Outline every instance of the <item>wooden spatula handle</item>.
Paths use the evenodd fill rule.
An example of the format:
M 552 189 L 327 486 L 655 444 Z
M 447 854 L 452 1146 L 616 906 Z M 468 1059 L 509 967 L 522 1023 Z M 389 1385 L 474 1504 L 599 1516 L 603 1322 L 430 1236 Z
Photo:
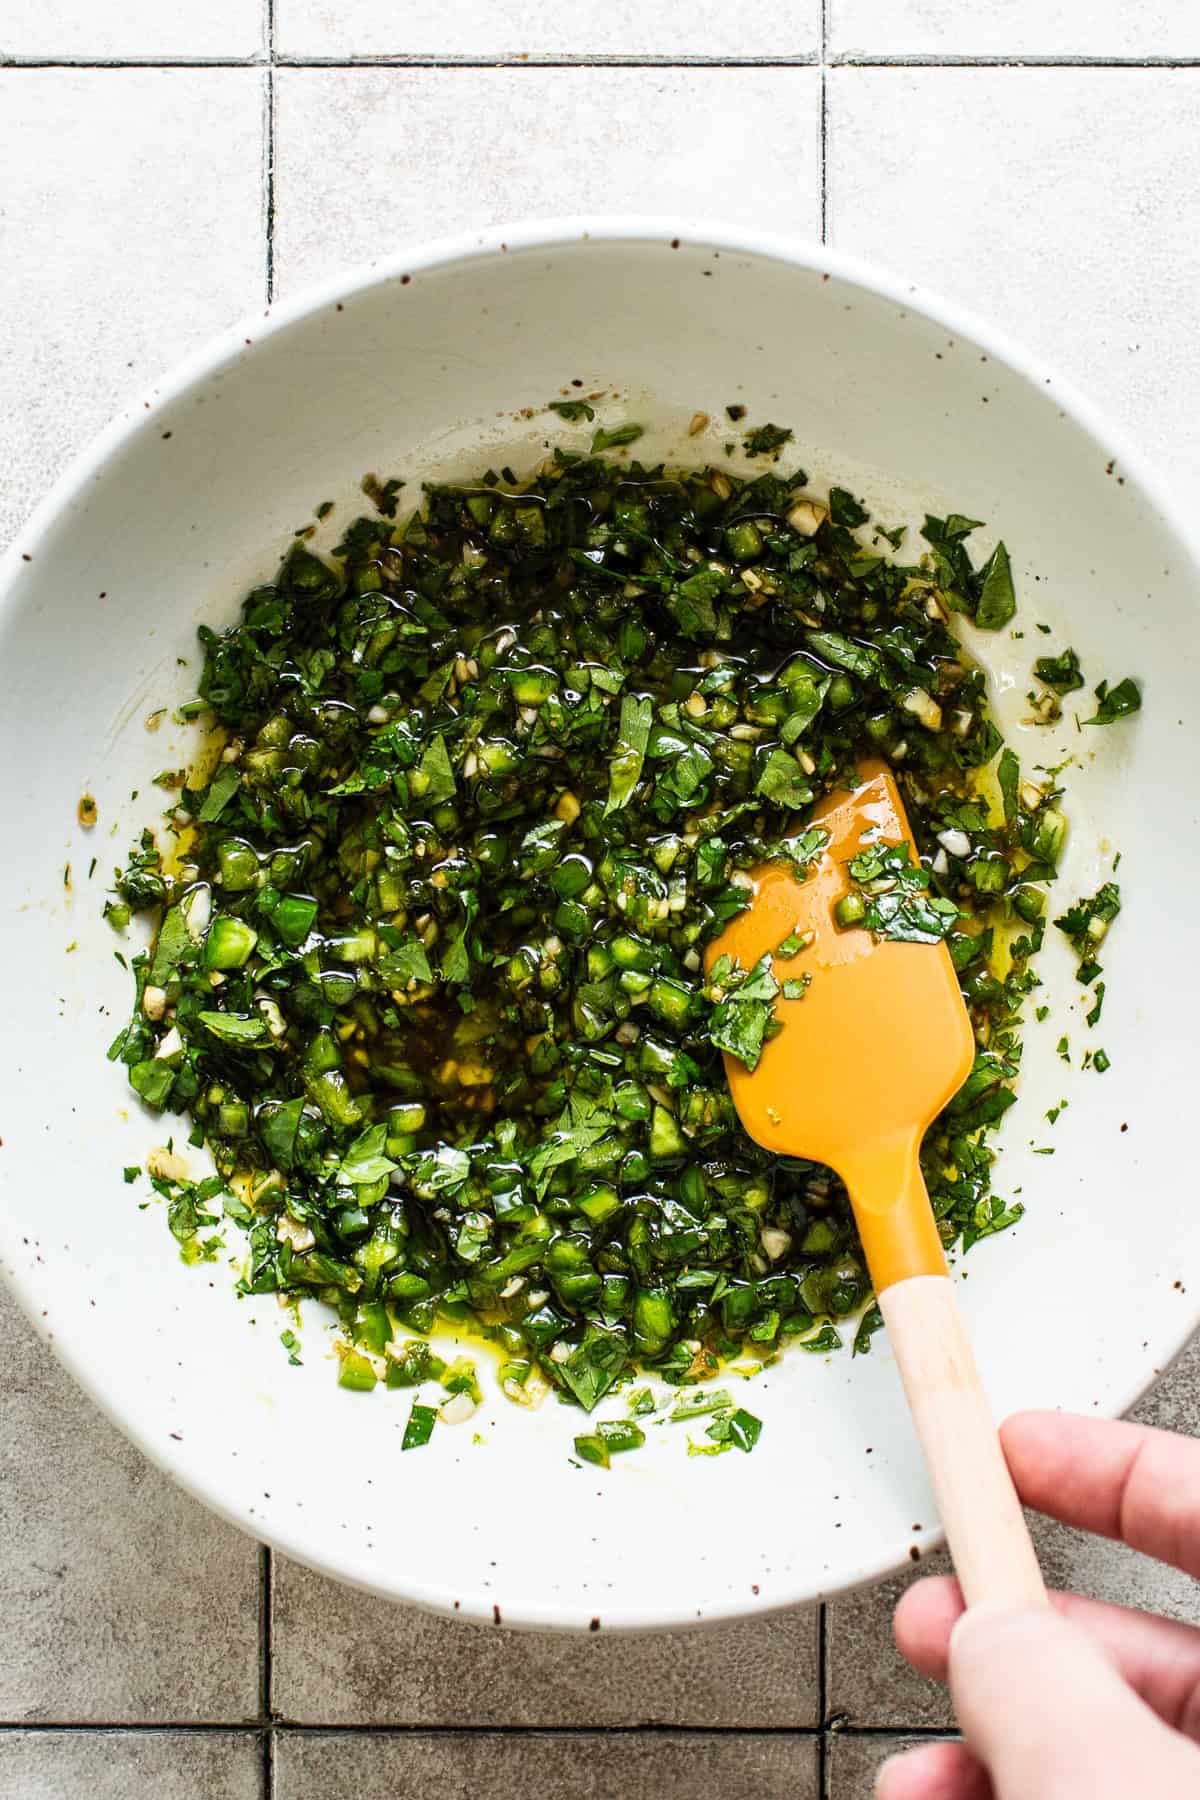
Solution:
M 879 1293 L 878 1300 L 924 1454 L 955 1567 L 968 1607 L 1023 1608 L 1047 1603 L 1044 1583 L 948 1275 L 921 1275 L 895 1282 Z

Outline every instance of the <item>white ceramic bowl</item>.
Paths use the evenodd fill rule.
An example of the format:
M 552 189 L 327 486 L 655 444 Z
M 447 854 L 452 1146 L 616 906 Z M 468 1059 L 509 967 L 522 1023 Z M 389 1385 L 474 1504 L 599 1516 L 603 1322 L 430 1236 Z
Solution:
M 603 416 L 645 420 L 650 453 L 720 454 L 727 403 L 791 426 L 815 484 L 848 484 L 891 522 L 953 508 L 989 522 L 980 549 L 1002 534 L 1013 554 L 1022 606 L 1016 632 L 979 642 L 1025 762 L 1080 759 L 1067 773 L 1074 824 L 1058 894 L 1092 891 L 1120 849 L 1125 911 L 1109 942 L 1103 1029 L 1111 1072 L 1080 1072 L 1083 1009 L 1065 944 L 1049 943 L 1044 960 L 1052 1018 L 1030 1028 L 1021 1102 L 1009 1117 L 997 1188 L 1028 1203 L 1024 1223 L 960 1261 L 963 1303 L 998 1411 L 1036 1403 L 1110 1414 L 1126 1406 L 1175 1353 L 1197 1319 L 1199 1224 L 1190 1168 L 1197 974 L 1197 559 L 1154 490 L 1096 421 L 1031 360 L 909 288 L 828 252 L 704 229 L 573 222 L 441 244 L 328 287 L 225 338 L 152 393 L 84 455 L 19 537 L 0 579 L 0 753 L 5 771 L 0 866 L 5 1006 L 0 1013 L 0 1256 L 23 1306 L 66 1365 L 145 1452 L 216 1510 L 296 1557 L 364 1587 L 465 1616 L 539 1625 L 659 1626 L 757 1613 L 877 1577 L 936 1540 L 934 1513 L 885 1342 L 864 1360 L 787 1355 L 744 1393 L 766 1428 L 754 1455 L 688 1459 L 682 1425 L 651 1431 L 648 1448 L 604 1473 L 568 1461 L 580 1414 L 553 1403 L 532 1416 L 499 1397 L 492 1371 L 477 1419 L 400 1458 L 405 1395 L 340 1391 L 320 1320 L 306 1324 L 303 1368 L 289 1368 L 278 1341 L 285 1318 L 269 1300 L 237 1301 L 228 1267 L 184 1268 L 161 1212 L 121 1178 L 167 1131 L 137 1106 L 103 1051 L 128 1009 L 130 988 L 99 910 L 114 864 L 162 799 L 150 777 L 187 756 L 188 732 L 142 721 L 192 692 L 197 621 L 225 622 L 320 500 L 335 498 L 342 521 L 366 470 L 419 478 L 505 460 L 528 469 L 549 439 L 583 440 L 540 407 L 574 379 L 618 392 Z M 1069 641 L 1093 681 L 1136 673 L 1146 688 L 1142 717 L 1108 731 L 1041 733 L 1020 725 L 1032 657 Z M 79 830 L 75 805 L 86 789 L 99 800 L 99 826 Z M 698 409 L 715 421 L 699 441 L 685 435 Z M 1044 1112 L 1065 1096 L 1071 1104 L 1052 1130 Z M 1074 1066 L 1054 1053 L 1066 1033 Z

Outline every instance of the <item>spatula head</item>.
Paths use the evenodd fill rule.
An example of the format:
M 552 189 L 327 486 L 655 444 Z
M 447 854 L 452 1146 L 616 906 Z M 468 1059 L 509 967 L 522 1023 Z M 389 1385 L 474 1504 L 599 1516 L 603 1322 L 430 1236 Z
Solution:
M 746 1131 L 770 1151 L 819 1160 L 849 1180 L 875 1146 L 915 1141 L 966 1078 L 975 1054 L 973 1035 L 947 945 L 876 940 L 866 929 L 839 929 L 832 908 L 851 888 L 846 865 L 862 848 L 907 841 L 915 864 L 916 848 L 893 777 L 881 762 L 860 766 L 861 785 L 854 792 L 831 795 L 811 820 L 829 833 L 829 842 L 804 880 L 776 862 L 754 870 L 755 898 L 708 950 L 708 964 L 726 953 L 748 968 L 795 932 L 812 933 L 811 943 L 794 958 L 772 958 L 777 980 L 811 976 L 804 998 L 774 1002 L 781 1031 L 768 1041 L 753 1073 L 732 1055 L 725 1058 L 732 1094 Z

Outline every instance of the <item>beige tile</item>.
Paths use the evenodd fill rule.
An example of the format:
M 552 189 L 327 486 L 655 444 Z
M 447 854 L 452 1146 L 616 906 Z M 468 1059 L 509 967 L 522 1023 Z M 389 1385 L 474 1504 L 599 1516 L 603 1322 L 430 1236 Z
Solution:
M 835 1733 L 830 1736 L 827 1757 L 826 1792 L 828 1800 L 873 1800 L 875 1779 L 880 1767 L 886 1760 L 919 1742 L 929 1742 L 928 1738 L 919 1739 L 889 1734 L 858 1736 L 854 1734 Z
M 640 214 L 726 216 L 759 225 L 812 234 L 819 224 L 818 75 L 809 68 L 719 70 L 693 69 L 325 70 L 283 69 L 278 79 L 278 133 L 276 163 L 276 273 L 282 294 L 349 263 L 385 254 L 415 240 L 523 217 L 624 209 Z M 763 157 L 760 137 L 735 125 L 748 117 L 770 121 L 770 155 Z
M 901 1658 L 892 1641 L 891 1618 L 899 1596 L 919 1572 L 915 1570 L 892 1581 L 834 1601 L 829 1606 L 827 1679 L 830 1710 L 855 1725 L 878 1727 L 944 1727 L 953 1722 L 945 1690 L 915 1673 Z M 1112 1603 L 1134 1606 L 1200 1624 L 1200 1587 L 1183 1575 L 1125 1549 L 1045 1520 L 1034 1520 L 1034 1534 L 1047 1581 L 1054 1587 L 1073 1589 Z M 1132 1416 L 1145 1423 L 1194 1434 L 1200 1426 L 1200 1342 L 1193 1341 L 1154 1390 L 1136 1408 Z M 943 1573 L 950 1565 L 941 1552 L 921 1572 Z
M 162 4 L 157 0 L 14 0 L 6 0 L 0 25 L 0 58 L 121 59 L 249 57 L 263 50 L 265 41 L 265 0 L 203 0 L 203 4 Z
M 369 0 L 276 0 L 277 41 L 284 54 L 317 56 L 576 57 L 752 58 L 815 55 L 820 41 L 820 0 L 794 0 L 783 8 L 768 0 L 740 0 L 736 7 L 709 0 L 573 0 L 566 7 L 555 0 L 458 0 L 450 7 L 433 0 L 407 0 L 403 6 L 381 7 Z
M 1200 1624 L 1200 1587 L 1184 1575 L 1115 1545 L 1054 1525 L 1040 1525 L 1038 1539 L 1047 1579 L 1054 1586 L 1074 1589 L 1114 1603 L 1134 1606 Z M 1192 1435 L 1200 1434 L 1200 1338 L 1193 1340 L 1159 1382 L 1129 1415 L 1139 1422 Z
M 722 1800 L 817 1800 L 816 1739 L 788 1734 L 766 1736 L 661 1734 L 496 1736 L 485 1734 L 404 1733 L 364 1736 L 282 1732 L 277 1746 L 275 1800 L 364 1800 L 386 1794 L 389 1800 L 521 1800 L 532 1794 L 554 1800 L 699 1800 L 700 1795 L 719 1794 Z
M 68 458 L 155 375 L 262 299 L 264 268 L 262 221 L 262 73 L 252 70 L 7 70 L 0 70 L 0 239 L 8 248 L 0 264 L 0 403 L 0 543 L 5 543 Z
M 0 1800 L 152 1800 L 246 1800 L 261 1800 L 263 1757 L 260 1738 L 254 1733 L 106 1732 L 16 1731 L 0 1734 Z
M 915 1726 L 941 1728 L 952 1726 L 953 1715 L 945 1689 L 913 1671 L 893 1645 L 891 1620 L 899 1596 L 918 1574 L 914 1573 L 832 1602 L 828 1610 L 827 1692 L 830 1711 L 852 1725 L 899 1729 Z M 1143 1608 L 1200 1624 L 1200 1590 L 1185 1577 L 1119 1546 L 1040 1520 L 1034 1520 L 1034 1537 L 1047 1582 L 1054 1587 L 1079 1591 L 1112 1603 Z M 943 1552 L 929 1560 L 926 1573 L 945 1573 L 950 1566 Z
M 0 1719 L 12 1721 L 235 1722 L 257 1715 L 259 1689 L 260 1551 L 250 1540 L 217 1520 L 151 1467 L 95 1410 L 47 1352 L 5 1293 L 0 1296 L 0 1364 L 6 1373 L 0 1398 L 0 1614 L 5 1620 L 6 1653 L 0 1660 Z
M 1174 1362 L 1144 1397 L 1132 1410 L 1130 1416 L 1142 1423 L 1195 1436 L 1200 1435 L 1200 1334 L 1187 1344 Z
M 958 0 L 829 0 L 830 50 L 835 55 L 865 53 L 876 56 L 1006 56 L 1176 57 L 1200 54 L 1200 12 L 1187 0 L 1146 0 L 1132 7 L 1123 0 L 1042 0 L 1034 7 L 1025 0 L 987 0 L 986 4 L 964 6 Z
M 624 1726 L 642 1724 L 752 1728 L 814 1726 L 819 1720 L 817 1614 L 808 1610 L 706 1631 L 629 1636 L 513 1632 L 452 1621 L 368 1598 L 280 1557 L 275 1566 L 273 1629 L 273 1707 L 284 1719 L 315 1724 L 421 1725 Z
M 893 1641 L 891 1619 L 898 1599 L 917 1571 L 832 1601 L 827 1609 L 827 1703 L 830 1716 L 856 1726 L 941 1728 L 951 1726 L 953 1717 L 946 1691 L 938 1684 L 916 1674 L 902 1658 Z M 925 1566 L 928 1573 L 943 1573 L 950 1567 L 944 1553 L 937 1553 Z
M 1194 329 L 1195 297 L 1200 281 L 1200 69 L 1161 71 L 1117 69 L 838 69 L 829 74 L 829 211 L 832 239 L 838 247 L 869 255 L 971 308 L 1024 343 L 1050 368 L 1072 379 L 1157 461 L 1189 508 L 1200 477 L 1200 336 Z

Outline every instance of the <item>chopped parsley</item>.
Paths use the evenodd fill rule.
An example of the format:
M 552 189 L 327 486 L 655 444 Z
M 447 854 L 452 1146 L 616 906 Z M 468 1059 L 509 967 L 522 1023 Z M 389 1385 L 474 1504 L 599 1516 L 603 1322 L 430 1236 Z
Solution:
M 781 988 L 774 975 L 769 954 L 765 955 L 748 971 L 723 954 L 714 964 L 705 993 L 713 1003 L 707 1035 L 714 1046 L 736 1057 L 751 1071 L 758 1065 L 767 1035 L 776 1027 L 774 1017 L 774 1001 Z
M 792 440 L 794 434 L 791 429 L 769 423 L 743 434 L 743 445 L 747 455 L 753 457 L 777 452 L 786 444 Z
M 1111 924 L 1121 910 L 1120 889 L 1117 883 L 1110 881 L 1103 884 L 1094 896 L 1079 900 L 1053 922 L 1069 940 L 1078 957 L 1077 980 L 1089 986 L 1101 972 L 1102 965 L 1097 961 L 1095 953 L 1106 937 Z M 1089 1013 L 1088 1022 L 1093 1024 L 1099 1017 L 1103 994 L 1101 989 L 1094 1009 L 1095 1019 Z
M 877 843 L 858 853 L 846 866 L 853 886 L 850 893 L 835 904 L 835 920 L 843 928 L 859 926 L 872 932 L 877 939 L 931 944 L 948 937 L 960 915 L 956 901 L 930 893 L 931 877 L 928 871 L 911 861 L 910 845 Z

